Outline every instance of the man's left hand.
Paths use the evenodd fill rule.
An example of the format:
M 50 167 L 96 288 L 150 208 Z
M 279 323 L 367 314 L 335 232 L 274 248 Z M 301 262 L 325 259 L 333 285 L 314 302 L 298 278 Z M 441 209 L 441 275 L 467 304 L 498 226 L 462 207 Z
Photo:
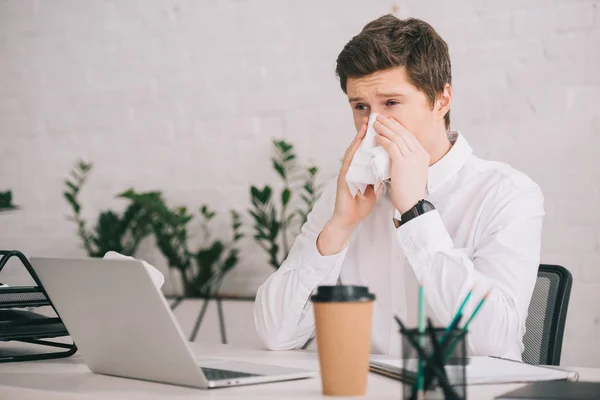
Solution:
M 379 114 L 373 128 L 380 134 L 376 138 L 377 143 L 386 150 L 390 158 L 391 198 L 395 208 L 402 214 L 409 210 L 425 197 L 425 192 L 428 175 L 430 156 L 413 134 L 409 132 L 398 122 L 392 118 L 388 118 Z

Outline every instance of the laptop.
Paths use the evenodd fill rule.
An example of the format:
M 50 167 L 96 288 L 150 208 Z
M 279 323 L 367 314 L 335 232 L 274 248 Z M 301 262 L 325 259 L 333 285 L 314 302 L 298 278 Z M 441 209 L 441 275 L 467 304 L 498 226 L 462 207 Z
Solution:
M 319 372 L 297 369 L 232 361 L 215 358 L 210 358 L 210 354 L 194 355 L 162 292 L 153 283 L 142 262 L 131 260 L 32 258 L 31 263 L 51 301 L 75 342 L 86 364 L 95 373 L 193 387 L 202 389 L 283 381 L 314 377 Z

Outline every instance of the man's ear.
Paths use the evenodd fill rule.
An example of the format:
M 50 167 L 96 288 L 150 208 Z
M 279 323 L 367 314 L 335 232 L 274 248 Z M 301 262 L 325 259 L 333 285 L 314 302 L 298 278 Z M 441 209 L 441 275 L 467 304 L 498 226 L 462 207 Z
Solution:
M 435 111 L 439 118 L 443 118 L 447 113 L 450 109 L 451 104 L 452 100 L 452 87 L 447 83 L 444 87 L 443 92 L 437 97 Z

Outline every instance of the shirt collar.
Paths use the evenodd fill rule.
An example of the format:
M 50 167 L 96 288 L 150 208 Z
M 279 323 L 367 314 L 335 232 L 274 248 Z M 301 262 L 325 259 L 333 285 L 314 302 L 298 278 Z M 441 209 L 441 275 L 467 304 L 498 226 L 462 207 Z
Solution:
M 467 141 L 461 133 L 457 131 L 452 131 L 448 133 L 449 140 L 453 144 L 448 153 L 443 156 L 439 161 L 429 167 L 428 174 L 427 190 L 429 194 L 432 194 L 457 173 L 464 165 L 473 152 Z

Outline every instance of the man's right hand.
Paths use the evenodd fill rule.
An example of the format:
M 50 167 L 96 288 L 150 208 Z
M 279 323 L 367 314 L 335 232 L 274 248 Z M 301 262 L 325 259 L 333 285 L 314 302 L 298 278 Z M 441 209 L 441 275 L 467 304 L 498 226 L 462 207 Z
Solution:
M 340 173 L 338 177 L 335 205 L 333 215 L 322 231 L 317 240 L 317 248 L 320 254 L 324 256 L 335 254 L 343 250 L 359 223 L 369 215 L 373 209 L 383 185 L 375 192 L 373 185 L 369 185 L 365 191 L 364 195 L 359 192 L 353 197 L 345 178 L 352 160 L 362 141 L 366 134 L 368 123 L 368 118 L 364 117 L 362 125 L 353 141 L 346 151 Z

